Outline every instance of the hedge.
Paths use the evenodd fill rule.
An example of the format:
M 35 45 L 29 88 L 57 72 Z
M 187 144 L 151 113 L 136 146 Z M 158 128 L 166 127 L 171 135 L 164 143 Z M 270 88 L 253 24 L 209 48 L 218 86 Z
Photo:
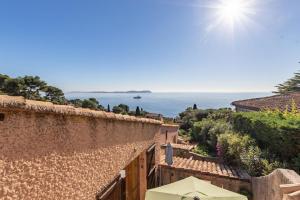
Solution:
M 251 135 L 256 141 L 258 145 L 262 150 L 266 150 L 274 159 L 278 159 L 289 162 L 296 157 L 300 151 L 300 114 L 294 113 L 285 113 L 273 111 L 267 111 L 263 112 L 240 112 L 233 114 L 232 121 L 233 129 L 238 132 Z

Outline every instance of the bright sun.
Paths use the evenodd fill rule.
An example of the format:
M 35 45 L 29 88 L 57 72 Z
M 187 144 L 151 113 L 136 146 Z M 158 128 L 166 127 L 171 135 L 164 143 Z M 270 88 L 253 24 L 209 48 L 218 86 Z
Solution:
M 208 6 L 214 10 L 214 20 L 210 22 L 208 29 L 209 32 L 210 30 L 215 28 L 219 26 L 222 26 L 232 31 L 238 26 L 243 26 L 247 23 L 251 21 L 251 16 L 255 15 L 255 11 L 254 4 L 255 0 L 218 0 L 217 2 L 212 5 Z
M 231 1 L 227 1 L 221 4 L 219 8 L 219 15 L 223 18 L 232 21 L 237 20 L 243 16 L 244 14 L 244 6 L 241 1 L 237 0 L 233 0 Z

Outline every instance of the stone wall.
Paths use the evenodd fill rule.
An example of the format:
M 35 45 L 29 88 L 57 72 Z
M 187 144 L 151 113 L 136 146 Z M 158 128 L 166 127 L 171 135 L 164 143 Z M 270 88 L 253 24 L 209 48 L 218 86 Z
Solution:
M 140 119 L 96 111 L 77 109 L 67 106 L 55 106 L 51 104 L 29 101 L 19 98 L 0 97 L 0 113 L 4 114 L 4 119 L 0 123 L 0 199 L 95 199 L 96 193 L 106 185 L 129 163 L 155 142 L 159 148 L 160 122 L 148 119 Z M 159 161 L 159 152 L 155 160 Z
M 244 190 L 251 191 L 251 184 L 249 180 L 244 180 L 227 177 L 217 176 L 218 175 L 207 174 L 190 170 L 179 168 L 173 168 L 166 166 L 161 166 L 160 164 L 159 175 L 161 176 L 160 183 L 162 185 L 168 184 L 186 178 L 190 176 L 193 176 L 203 180 L 209 181 L 210 183 L 219 187 L 227 189 L 234 192 L 240 192 L 240 190 Z
M 181 145 L 184 146 L 190 146 L 190 148 L 185 148 L 177 147 L 174 145 L 172 145 L 173 149 L 173 156 L 185 158 L 193 158 L 193 160 L 201 160 L 217 162 L 221 162 L 221 161 L 218 157 L 214 157 L 204 156 L 198 154 L 191 151 L 194 147 L 195 146 L 189 145 Z M 162 152 L 160 153 L 163 155 L 165 155 L 165 151 L 166 145 L 162 145 L 161 148 Z
M 300 177 L 296 172 L 292 170 L 282 169 L 277 169 L 270 174 L 266 176 L 260 177 L 253 177 L 252 180 L 252 186 L 253 200 L 281 200 L 283 199 L 283 195 L 281 190 L 280 189 L 280 185 L 283 184 L 287 184 L 300 183 Z
M 177 125 L 163 124 L 161 128 L 160 140 L 160 144 L 167 144 L 168 142 L 173 143 L 177 143 L 178 133 L 179 126 Z

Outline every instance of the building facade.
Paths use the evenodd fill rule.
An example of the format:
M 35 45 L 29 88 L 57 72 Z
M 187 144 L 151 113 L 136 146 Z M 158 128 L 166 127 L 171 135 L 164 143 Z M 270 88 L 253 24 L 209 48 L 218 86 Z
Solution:
M 54 105 L 50 103 L 26 100 L 21 97 L 11 97 L 0 95 L 0 199 L 102 199 L 123 199 L 133 200 L 144 199 L 146 189 L 155 185 L 157 166 L 159 159 L 159 142 L 161 122 L 155 120 L 138 118 L 110 113 L 77 108 L 69 106 Z

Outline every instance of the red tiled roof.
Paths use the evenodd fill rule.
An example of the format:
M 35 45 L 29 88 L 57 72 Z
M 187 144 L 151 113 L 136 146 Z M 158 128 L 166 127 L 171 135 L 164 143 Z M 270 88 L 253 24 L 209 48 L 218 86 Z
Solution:
M 257 111 L 265 109 L 278 109 L 282 110 L 282 111 L 286 109 L 287 105 L 289 110 L 291 107 L 293 101 L 293 99 L 296 104 L 296 105 L 299 111 L 300 109 L 300 92 L 293 92 L 295 93 L 291 93 L 282 95 L 274 95 L 272 96 L 259 98 L 249 99 L 237 101 L 232 102 L 232 105 L 243 108 Z
M 203 174 L 218 176 L 229 178 L 237 179 L 250 180 L 250 177 L 244 170 L 238 169 L 233 168 L 218 162 L 211 161 L 205 160 L 194 160 L 192 157 L 188 158 L 177 157 L 173 157 L 173 164 L 170 166 L 168 166 L 163 156 L 163 158 L 161 161 L 160 165 L 165 166 L 167 166 L 173 168 L 190 170 Z

